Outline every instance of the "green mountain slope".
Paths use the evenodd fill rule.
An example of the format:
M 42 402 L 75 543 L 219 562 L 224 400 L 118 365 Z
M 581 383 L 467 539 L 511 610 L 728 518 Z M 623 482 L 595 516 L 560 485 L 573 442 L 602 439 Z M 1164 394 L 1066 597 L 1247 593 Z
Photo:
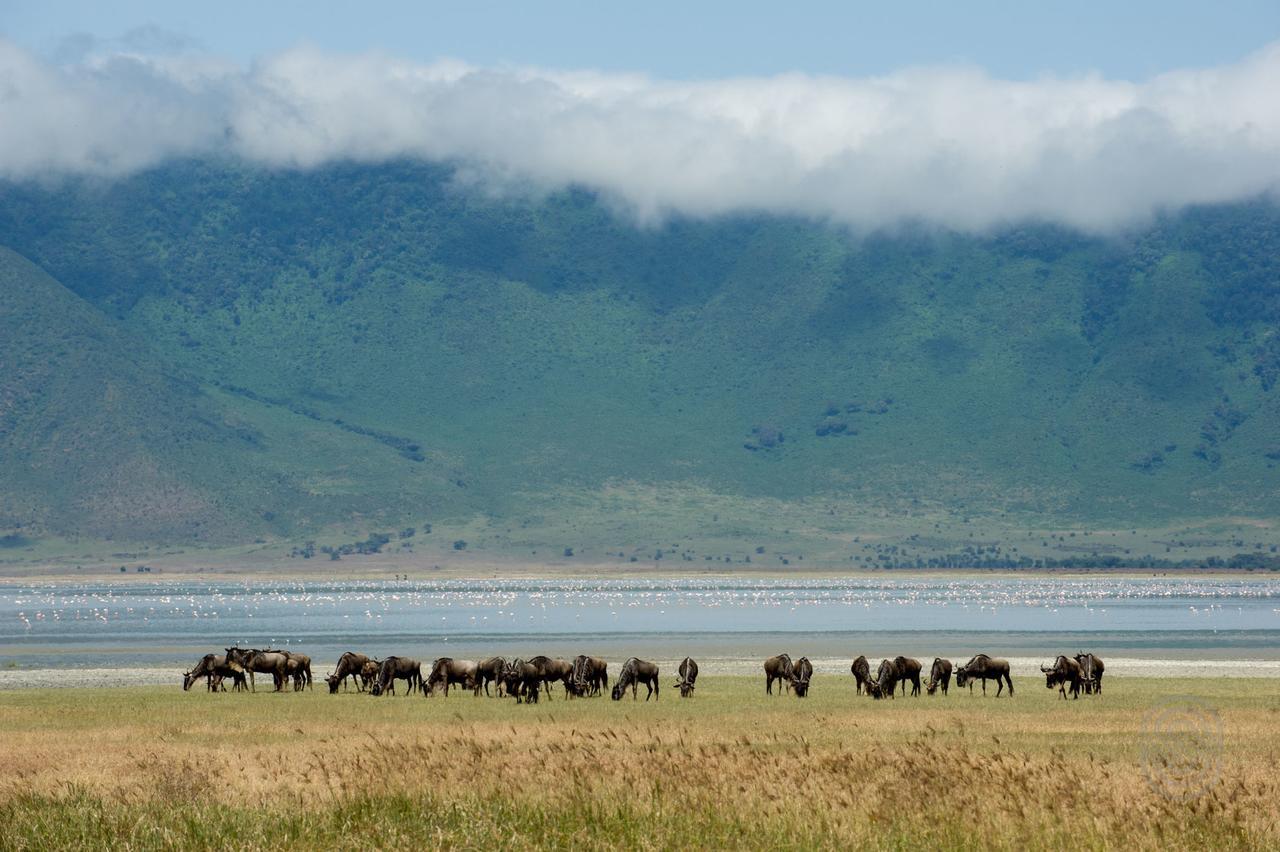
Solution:
M 1032 522 L 1130 526 L 1222 517 L 1270 517 L 1280 511 L 1280 389 L 1280 213 L 1265 203 L 1192 211 L 1116 239 L 1091 239 L 1045 227 L 1026 227 L 988 238 L 908 231 L 859 239 L 814 223 L 757 217 L 636 227 L 581 190 L 516 201 L 491 200 L 455 187 L 446 169 L 424 165 L 338 166 L 311 172 L 269 172 L 223 163 L 186 163 L 109 184 L 0 185 L 0 240 L 33 260 L 139 341 L 134 367 L 183 377 L 182 404 L 152 423 L 144 447 L 205 428 L 165 458 L 203 458 L 171 475 L 191 486 L 190 506 L 224 506 L 225 528 L 299 536 L 341 521 L 485 516 L 508 528 L 537 527 L 548 514 L 587 513 L 620 544 L 644 535 L 644 493 L 827 507 L 837 517 L 1002 515 Z M 55 468 L 25 488 L 32 519 L 59 530 L 68 516 L 70 469 Z M 59 392 L 67 422 L 95 423 L 93 434 L 132 432 L 82 412 L 80 386 Z M 10 453 L 42 459 L 38 427 L 26 422 L 9 430 Z M 155 398 L 160 378 L 138 378 L 127 395 Z M 103 464 L 100 483 L 115 481 L 114 467 Z M 237 472 L 208 476 L 220 463 Z

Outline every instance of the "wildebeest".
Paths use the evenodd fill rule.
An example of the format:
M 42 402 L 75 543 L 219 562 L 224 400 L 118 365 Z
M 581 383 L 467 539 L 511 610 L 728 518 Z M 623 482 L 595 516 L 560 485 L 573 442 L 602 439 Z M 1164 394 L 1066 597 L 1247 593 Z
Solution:
M 268 673 L 272 675 L 276 691 L 282 691 L 287 675 L 288 656 L 282 652 L 234 647 L 225 649 L 228 662 L 234 662 L 248 672 L 251 691 L 256 691 L 254 673 Z
M 633 700 L 637 700 L 638 685 L 643 682 L 648 690 L 646 697 L 647 702 L 652 695 L 656 701 L 659 696 L 659 667 L 654 663 L 640 660 L 632 656 L 624 663 L 612 691 L 612 699 L 616 701 L 622 698 L 628 685 L 632 690 Z
M 1010 667 L 1007 660 L 992 658 L 984 654 L 977 654 L 967 663 L 956 670 L 957 685 L 962 688 L 968 684 L 972 693 L 972 682 L 981 679 L 984 697 L 986 693 L 986 682 L 990 679 L 996 679 L 998 685 L 997 698 L 1001 693 L 1006 682 L 1011 698 L 1015 692 L 1010 675 Z
M 506 659 L 496 656 L 487 659 L 477 664 L 475 689 L 477 696 L 482 687 L 487 697 L 489 693 L 489 685 L 492 681 L 499 696 L 502 692 L 502 678 L 506 665 Z
M 940 686 L 943 696 L 947 695 L 952 674 L 952 663 L 948 660 L 941 658 L 934 658 L 929 681 L 926 690 L 927 694 L 934 695 L 936 691 Z
M 571 676 L 575 692 L 579 695 L 600 695 L 603 690 L 608 688 L 609 682 L 607 670 L 607 662 L 601 658 L 585 655 L 578 655 L 573 662 L 573 672 Z
M 515 696 L 517 703 L 537 703 L 542 682 L 541 670 L 533 664 L 517 658 L 509 663 L 504 672 L 504 684 L 507 694 Z
M 865 656 L 860 655 L 851 663 L 851 672 L 855 679 L 856 683 L 856 694 L 862 694 L 867 685 L 870 680 L 870 671 L 869 664 Z
M 364 685 L 360 678 L 360 673 L 365 664 L 371 661 L 366 655 L 346 651 L 339 659 L 335 667 L 335 671 L 325 678 L 331 694 L 337 692 L 339 682 L 346 691 L 348 677 L 355 681 L 358 691 L 364 691 Z
M 792 670 L 791 685 L 797 698 L 806 697 L 813 671 L 812 665 L 806 657 L 801 657 L 794 665 Z
M 764 668 L 766 675 L 766 694 L 772 694 L 772 686 L 775 680 L 779 681 L 789 690 L 793 671 L 793 665 L 789 655 L 784 653 L 769 658 L 764 661 Z
M 1081 652 L 1075 659 L 1081 665 L 1084 675 L 1084 689 L 1086 694 L 1101 694 L 1102 684 L 1102 679 L 1105 668 L 1103 661 L 1092 653 Z
M 300 683 L 305 683 L 306 688 L 312 688 L 312 682 L 311 659 L 308 655 L 289 651 L 278 650 L 274 650 L 270 653 L 283 653 L 290 659 L 296 661 L 297 665 L 297 677 Z
M 407 688 L 406 695 L 411 695 L 420 687 L 422 680 L 420 663 L 414 659 L 395 656 L 389 656 L 383 660 L 380 666 L 377 682 L 370 691 L 372 695 L 379 696 L 388 693 L 395 694 L 395 680 L 407 680 Z
M 922 666 L 919 660 L 902 656 L 897 656 L 894 661 L 899 681 L 902 685 L 902 691 L 905 696 L 907 681 L 912 684 L 911 696 L 919 697 L 921 689 L 920 675 Z
M 382 662 L 381 660 L 371 659 L 362 666 L 360 670 L 360 679 L 366 689 L 370 689 L 376 685 Z
M 291 655 L 286 654 L 285 672 L 286 678 L 292 681 L 294 692 L 301 691 L 305 688 L 307 682 L 307 677 L 305 665 L 303 661 Z
M 1046 676 L 1046 687 L 1051 689 L 1056 685 L 1059 689 L 1061 698 L 1065 699 L 1068 685 L 1074 699 L 1078 700 L 1080 691 L 1084 680 L 1084 674 L 1082 666 L 1077 660 L 1060 654 L 1051 667 L 1041 666 L 1041 670 Z
M 567 660 L 556 658 L 550 658 L 544 655 L 538 655 L 527 660 L 539 669 L 545 694 L 551 699 L 551 685 L 559 680 L 564 686 L 567 697 L 572 691 L 572 684 L 573 664 Z
M 878 668 L 875 678 L 868 682 L 868 693 L 875 699 L 880 699 L 886 696 L 894 699 L 899 677 L 899 673 L 895 660 L 890 658 L 884 658 Z
M 183 691 L 189 690 L 193 683 L 201 677 L 205 677 L 207 689 L 215 692 L 215 677 L 217 680 L 217 686 L 221 687 L 221 678 L 231 677 L 233 681 L 233 691 L 247 690 L 244 668 L 235 663 L 228 663 L 225 655 L 206 654 L 190 671 L 184 673 Z
M 699 669 L 697 663 L 690 657 L 686 657 L 679 665 L 678 670 L 679 680 L 673 686 L 679 689 L 682 698 L 686 698 L 693 694 Z
M 443 686 L 444 694 L 447 698 L 450 685 L 456 684 L 468 689 L 475 691 L 477 663 L 470 660 L 458 660 L 442 656 L 433 662 L 429 676 L 422 685 L 423 695 L 432 696 L 437 686 Z

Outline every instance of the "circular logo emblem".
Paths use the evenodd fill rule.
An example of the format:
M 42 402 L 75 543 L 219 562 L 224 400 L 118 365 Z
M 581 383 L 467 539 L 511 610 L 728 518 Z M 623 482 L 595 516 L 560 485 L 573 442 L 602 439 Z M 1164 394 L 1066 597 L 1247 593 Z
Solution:
M 1148 783 L 1158 794 L 1177 801 L 1189 801 L 1200 798 L 1220 781 L 1224 743 L 1222 722 L 1217 710 L 1202 699 L 1192 696 L 1173 696 L 1154 705 L 1145 715 L 1140 733 L 1140 758 L 1143 771 Z

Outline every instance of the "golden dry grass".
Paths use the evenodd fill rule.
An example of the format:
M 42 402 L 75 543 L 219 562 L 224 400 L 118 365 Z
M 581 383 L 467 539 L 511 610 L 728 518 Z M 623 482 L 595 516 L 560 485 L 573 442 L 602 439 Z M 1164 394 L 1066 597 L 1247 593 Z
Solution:
M 1272 681 L 1110 679 L 1105 696 L 1064 703 L 1040 685 L 1024 680 L 1014 700 L 963 694 L 877 702 L 856 696 L 848 679 L 817 678 L 811 698 L 767 698 L 757 678 L 705 678 L 691 701 L 665 689 L 661 701 L 558 700 L 528 707 L 497 699 L 307 694 L 208 695 L 174 688 L 0 693 L 0 818 L 13 827 L 0 846 L 21 848 L 100 841 L 140 847 L 169 845 L 324 845 L 357 830 L 379 845 L 648 846 L 870 846 L 880 848 L 1274 848 L 1278 842 L 1280 691 Z M 1147 729 L 1161 708 L 1182 706 L 1186 694 L 1223 734 L 1194 742 L 1177 727 L 1154 739 Z M 1187 773 L 1198 795 L 1169 795 L 1150 783 Z M 86 834 L 66 836 L 66 824 L 88 826 Z

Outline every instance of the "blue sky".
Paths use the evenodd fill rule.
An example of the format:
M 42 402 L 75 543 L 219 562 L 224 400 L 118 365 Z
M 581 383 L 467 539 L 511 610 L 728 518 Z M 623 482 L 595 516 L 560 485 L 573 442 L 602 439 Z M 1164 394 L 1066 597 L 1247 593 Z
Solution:
M 1028 79 L 1044 74 L 1070 75 L 1096 71 L 1107 77 L 1140 80 L 1168 69 L 1218 65 L 1234 61 L 1280 37 L 1280 1 L 1256 0 L 1213 4 L 1180 0 L 970 2 L 749 2 L 745 0 L 606 2 L 602 0 L 497 2 L 470 0 L 366 3 L 276 0 L 187 3 L 171 0 L 0 0 L 0 32 L 29 50 L 54 57 L 69 35 L 114 39 L 136 28 L 153 27 L 192 39 L 201 50 L 243 62 L 305 43 L 338 53 L 378 49 L 406 59 L 427 60 L 452 56 L 480 66 L 510 64 L 641 72 L 677 80 L 794 72 L 848 76 L 880 74 L 915 65 L 974 64 L 1003 79 Z

